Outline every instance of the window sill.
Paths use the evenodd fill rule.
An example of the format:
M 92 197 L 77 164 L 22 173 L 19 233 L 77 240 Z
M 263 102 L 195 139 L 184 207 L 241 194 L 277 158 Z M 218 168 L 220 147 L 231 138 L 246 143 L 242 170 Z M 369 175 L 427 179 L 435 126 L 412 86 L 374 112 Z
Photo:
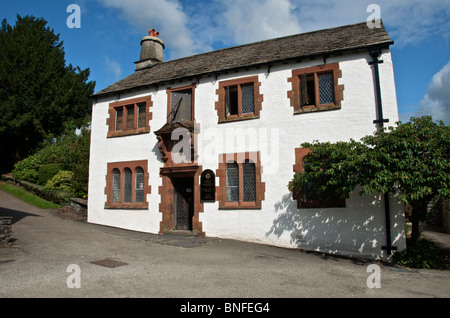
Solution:
M 313 105 L 309 105 L 301 107 L 301 108 L 294 111 L 294 115 L 298 114 L 302 114 L 307 113 L 324 111 L 337 110 L 341 109 L 342 108 L 338 105 L 332 104 L 326 104 L 322 105 L 318 105 L 320 106 Z
M 243 209 L 241 210 L 248 209 L 252 209 L 256 210 L 261 209 L 261 203 L 259 202 L 229 202 L 223 203 L 219 202 L 219 210 L 236 210 Z
M 148 203 L 109 203 L 105 204 L 105 209 L 120 209 L 137 210 L 141 210 L 148 209 Z
M 119 137 L 136 135 L 149 133 L 150 131 L 150 127 L 144 127 L 146 128 L 141 128 L 133 130 L 123 131 L 116 131 L 108 132 L 107 138 L 112 138 Z
M 261 117 L 252 113 L 251 114 L 247 114 L 239 116 L 237 115 L 232 115 L 228 116 L 223 120 L 219 120 L 218 122 L 219 124 L 224 123 L 240 121 L 255 119 L 259 119 Z

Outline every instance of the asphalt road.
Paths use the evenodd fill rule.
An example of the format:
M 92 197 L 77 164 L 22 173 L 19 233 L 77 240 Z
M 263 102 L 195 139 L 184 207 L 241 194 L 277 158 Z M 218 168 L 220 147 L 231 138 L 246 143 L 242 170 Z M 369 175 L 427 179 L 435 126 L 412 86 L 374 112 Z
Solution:
M 321 298 L 336 297 L 379 297 L 383 298 L 404 297 L 437 297 L 446 298 L 450 296 L 450 272 L 435 270 L 410 270 L 386 266 L 373 262 L 366 262 L 230 240 L 167 235 L 162 236 L 128 231 L 60 218 L 54 211 L 38 209 L 0 190 L 0 216 L 13 216 L 12 235 L 14 241 L 11 247 L 0 248 L 0 297 L 31 298 L 119 297 L 182 298 L 269 298 L 317 297 Z M 105 259 L 119 262 L 117 267 L 107 267 L 93 263 Z M 368 272 L 368 267 L 375 263 L 375 268 Z

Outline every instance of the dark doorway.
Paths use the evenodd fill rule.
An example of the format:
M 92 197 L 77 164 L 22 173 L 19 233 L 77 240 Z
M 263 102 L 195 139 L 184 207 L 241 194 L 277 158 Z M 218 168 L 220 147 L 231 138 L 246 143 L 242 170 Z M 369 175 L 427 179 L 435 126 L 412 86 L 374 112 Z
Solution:
M 176 178 L 172 179 L 173 184 L 174 188 L 174 230 L 185 230 L 192 231 L 193 203 L 193 177 L 189 178 Z

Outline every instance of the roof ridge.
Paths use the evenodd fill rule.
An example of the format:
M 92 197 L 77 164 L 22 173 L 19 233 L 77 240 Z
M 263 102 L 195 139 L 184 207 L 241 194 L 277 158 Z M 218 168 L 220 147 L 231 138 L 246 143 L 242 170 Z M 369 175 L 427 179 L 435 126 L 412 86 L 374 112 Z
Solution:
M 136 71 L 115 83 L 94 94 L 94 96 L 106 95 L 159 84 L 170 81 L 218 73 L 239 68 L 274 63 L 327 54 L 333 54 L 368 48 L 393 45 L 393 43 L 386 31 L 381 19 L 381 24 L 380 28 L 371 28 L 364 22 L 295 34 L 228 47 L 167 61 L 155 65 L 148 69 Z
M 206 52 L 191 55 L 163 62 L 164 64 L 167 63 L 181 60 L 199 56 L 204 55 L 211 54 L 217 52 L 235 49 L 236 48 L 240 48 L 253 45 L 260 44 L 266 42 L 270 42 L 279 40 L 283 39 L 287 39 L 291 37 L 295 37 L 321 32 L 330 31 L 338 29 L 354 27 L 358 25 L 362 25 L 368 22 L 359 22 L 353 24 L 322 29 L 299 33 L 268 39 L 237 45 L 223 48 Z M 383 25 L 381 19 L 380 19 L 382 26 Z

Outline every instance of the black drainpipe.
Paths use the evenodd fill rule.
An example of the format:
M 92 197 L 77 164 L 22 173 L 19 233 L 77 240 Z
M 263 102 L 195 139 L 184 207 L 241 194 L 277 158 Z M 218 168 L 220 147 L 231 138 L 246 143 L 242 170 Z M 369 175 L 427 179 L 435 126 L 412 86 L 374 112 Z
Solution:
M 383 119 L 382 103 L 381 94 L 379 73 L 379 69 L 378 64 L 383 63 L 383 60 L 379 60 L 379 56 L 381 55 L 381 49 L 374 49 L 369 51 L 372 58 L 368 65 L 374 65 L 374 77 L 375 75 L 374 83 L 376 92 L 377 112 L 377 119 L 372 122 L 377 125 L 377 130 L 382 132 L 385 123 L 389 122 L 389 119 Z M 397 247 L 392 246 L 391 239 L 390 209 L 389 204 L 389 194 L 385 192 L 384 197 L 385 216 L 386 238 L 386 246 L 382 246 L 381 249 L 386 250 L 389 256 L 392 251 L 397 249 Z

